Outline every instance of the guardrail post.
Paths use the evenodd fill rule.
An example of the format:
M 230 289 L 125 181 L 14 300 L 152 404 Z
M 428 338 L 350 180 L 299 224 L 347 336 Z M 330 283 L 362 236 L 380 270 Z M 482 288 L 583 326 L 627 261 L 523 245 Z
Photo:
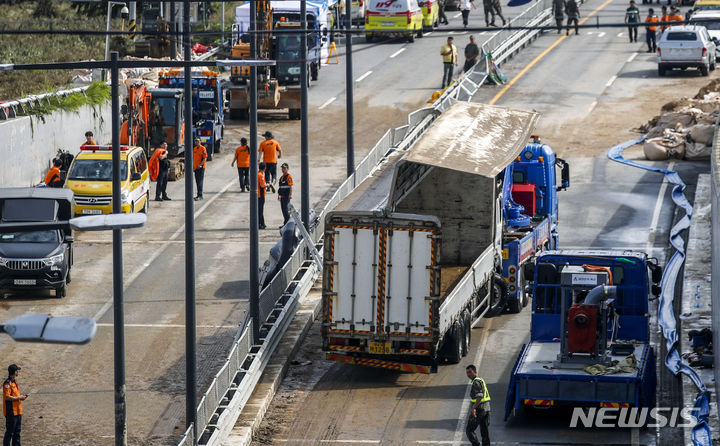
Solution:
M 346 35 L 346 120 L 347 174 L 347 178 L 353 174 L 355 169 L 354 154 L 354 110 L 353 87 L 354 89 L 352 58 L 352 36 L 351 32 L 352 26 L 352 1 L 346 0 L 346 6 L 345 23 L 347 32 Z

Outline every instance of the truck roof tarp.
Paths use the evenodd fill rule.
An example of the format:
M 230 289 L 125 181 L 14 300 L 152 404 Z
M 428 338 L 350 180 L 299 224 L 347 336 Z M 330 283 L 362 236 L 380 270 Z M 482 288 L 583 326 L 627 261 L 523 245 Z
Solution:
M 7 221 L 46 221 L 55 219 L 66 220 L 72 218 L 72 209 L 73 193 L 71 189 L 57 188 L 31 188 L 0 188 L 0 219 Z M 43 203 L 24 210 L 25 205 L 18 207 L 17 205 L 23 200 L 29 199 L 36 200 L 53 200 L 56 204 L 48 208 Z M 3 214 L 8 211 L 8 215 Z
M 513 161 L 527 144 L 540 114 L 536 112 L 477 103 L 457 102 L 441 115 L 426 132 L 407 152 L 402 161 L 423 164 L 490 177 L 494 177 Z

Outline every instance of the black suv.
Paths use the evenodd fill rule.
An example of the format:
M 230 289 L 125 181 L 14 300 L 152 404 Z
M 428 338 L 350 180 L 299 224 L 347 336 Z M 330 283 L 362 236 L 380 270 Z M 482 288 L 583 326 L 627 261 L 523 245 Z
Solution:
M 41 224 L 69 220 L 72 215 L 73 191 L 66 189 L 42 188 L 0 188 L 0 223 L 37 223 L 39 228 L 31 230 L 8 230 L 0 228 L 0 289 L 15 291 L 34 289 L 54 289 L 57 297 L 65 297 L 67 285 L 70 281 L 70 270 L 72 262 L 72 244 L 74 240 L 69 225 L 61 229 L 44 229 Z

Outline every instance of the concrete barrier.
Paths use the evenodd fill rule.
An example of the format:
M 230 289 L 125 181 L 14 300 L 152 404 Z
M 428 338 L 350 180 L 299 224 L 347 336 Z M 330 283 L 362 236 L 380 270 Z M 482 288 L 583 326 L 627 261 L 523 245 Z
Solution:
M 75 155 L 84 141 L 84 133 L 89 130 L 93 131 L 96 143 L 105 144 L 111 140 L 111 120 L 102 118 L 110 115 L 110 103 L 101 106 L 83 106 L 76 112 L 57 111 L 44 117 L 44 120 L 38 117 L 21 117 L 0 121 L 0 140 L 4 143 L 0 149 L 3 161 L 0 165 L 0 187 L 25 187 L 42 182 L 59 147 Z

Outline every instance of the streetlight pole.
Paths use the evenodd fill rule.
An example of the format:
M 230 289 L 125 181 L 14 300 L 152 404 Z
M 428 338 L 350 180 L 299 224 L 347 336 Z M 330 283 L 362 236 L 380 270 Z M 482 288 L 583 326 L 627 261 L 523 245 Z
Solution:
M 355 170 L 354 161 L 354 108 L 353 89 L 354 85 L 353 80 L 352 51 L 352 32 L 346 33 L 346 153 L 346 171 L 348 177 L 353 174 Z M 348 31 L 352 31 L 352 0 L 346 0 L 346 5 L 345 24 Z
M 260 329 L 260 318 L 259 299 L 260 295 L 259 272 L 259 233 L 258 210 L 258 168 L 257 135 L 258 131 L 257 116 L 257 67 L 251 64 L 250 71 L 250 108 L 249 112 L 250 130 L 250 194 L 249 203 L 250 219 L 249 223 L 250 243 L 249 250 L 250 256 L 249 269 L 250 299 L 250 314 L 253 325 L 253 342 L 259 345 Z M 250 0 L 250 59 L 257 59 L 257 38 L 255 32 L 257 28 L 257 0 Z
M 109 34 L 106 34 L 105 45 L 105 60 L 108 60 L 109 52 L 109 36 L 110 26 L 112 11 L 113 7 L 119 5 L 123 5 L 123 13 L 128 14 L 127 7 L 124 2 L 114 1 L 109 1 L 108 4 L 106 30 Z M 103 71 L 103 80 L 106 79 L 105 75 L 105 71 Z
M 308 54 L 307 50 L 308 44 L 308 39 L 307 32 L 302 32 L 301 37 L 301 133 L 301 216 L 302 222 L 306 229 L 309 230 L 309 185 L 310 181 L 309 168 L 309 158 L 308 154 L 309 150 L 308 133 L 308 77 L 307 62 Z M 301 29 L 307 30 L 307 0 L 301 0 Z
M 114 401 L 115 423 L 115 446 L 127 446 L 126 396 L 125 375 L 124 309 L 123 302 L 123 269 L 122 246 L 122 229 L 113 229 L 113 311 L 114 351 Z M 112 206 L 113 214 L 121 214 L 120 149 L 120 133 L 118 83 L 119 83 L 118 53 L 113 51 L 111 57 L 112 66 L 111 73 L 112 120 L 111 118 L 112 140 Z

